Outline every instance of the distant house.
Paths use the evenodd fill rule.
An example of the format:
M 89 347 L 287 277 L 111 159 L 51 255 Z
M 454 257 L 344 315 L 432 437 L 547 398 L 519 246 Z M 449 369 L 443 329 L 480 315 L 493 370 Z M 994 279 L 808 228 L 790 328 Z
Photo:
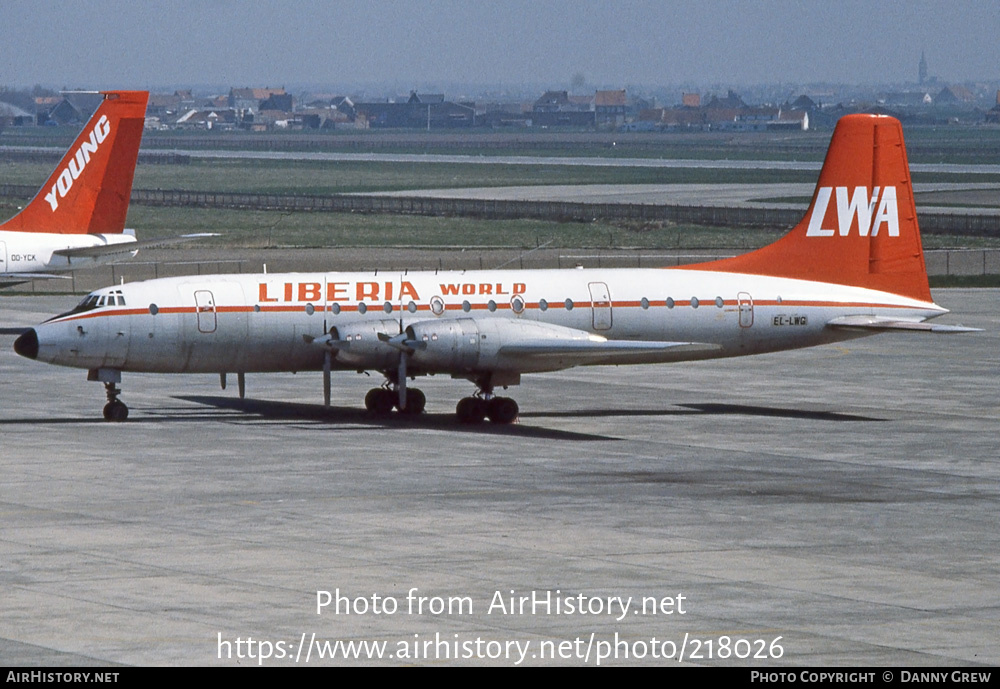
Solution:
M 604 126 L 617 127 L 625 123 L 627 107 L 625 89 L 608 91 L 595 91 L 595 122 L 598 127 Z
M 458 103 L 444 100 L 444 96 L 439 94 L 429 94 L 419 95 L 414 91 L 406 102 L 364 102 L 355 105 L 357 120 L 364 119 L 362 126 L 368 126 L 374 128 L 421 128 L 430 129 L 471 127 L 477 125 L 475 105 L 468 103 Z
M 815 111 L 818 107 L 814 100 L 807 95 L 803 94 L 787 105 L 788 109 L 805 111 L 810 112 Z
M 36 104 L 41 105 L 37 111 L 36 120 L 39 125 L 53 126 L 75 124 L 79 124 L 87 120 L 97 109 L 102 99 L 101 94 L 77 93 L 71 93 L 59 98 L 36 99 Z
M 998 90 L 996 97 L 996 105 L 985 114 L 985 123 L 1000 124 L 1000 90 Z
M 725 97 L 720 97 L 714 96 L 705 107 L 709 109 L 720 109 L 737 110 L 748 107 L 741 97 L 730 89 Z
M 182 99 L 176 92 L 173 94 L 150 94 L 148 100 L 146 116 L 159 118 L 163 120 L 175 115 L 182 109 Z
M 532 125 L 545 127 L 554 126 L 593 127 L 594 123 L 594 113 L 591 109 L 589 101 L 570 97 L 567 91 L 546 91 L 533 105 L 531 115 Z
M 808 131 L 810 127 L 810 115 L 808 111 L 803 109 L 792 110 L 780 109 L 775 118 L 768 123 L 768 131 L 783 130 L 793 130 Z
M 282 96 L 287 94 L 283 88 L 274 89 L 270 88 L 234 88 L 230 90 L 228 105 L 237 115 L 240 120 L 248 113 L 255 115 L 259 112 L 261 103 L 276 95 Z
M 408 103 L 413 104 L 441 104 L 445 102 L 445 98 L 444 94 L 419 94 L 415 91 L 411 91 Z
M 260 102 L 257 112 L 269 110 L 272 111 L 283 111 L 290 112 L 294 110 L 294 100 L 292 94 L 282 93 L 272 93 L 268 98 Z
M 344 115 L 347 121 L 352 122 L 356 119 L 356 108 L 350 98 L 345 96 L 339 96 L 331 99 L 330 104 L 331 109 Z
M 700 94 L 694 93 L 682 93 L 682 107 L 697 108 L 701 107 L 701 98 Z
M 5 102 L 0 102 L 0 122 L 4 126 L 27 126 L 35 124 L 35 116 L 28 112 L 13 104 Z
M 907 92 L 892 92 L 885 94 L 882 100 L 885 104 L 894 107 L 915 107 L 931 105 L 933 100 L 930 94 L 925 91 L 909 91 Z
M 203 110 L 191 109 L 173 121 L 172 127 L 179 129 L 195 129 L 216 130 L 233 129 L 236 125 L 236 113 L 231 110 Z
M 533 112 L 537 113 L 544 112 L 554 112 L 570 110 L 570 101 L 567 91 L 546 91 L 540 98 L 535 101 L 533 108 Z
M 975 95 L 966 87 L 958 85 L 944 87 L 934 100 L 939 104 L 971 103 L 975 101 Z

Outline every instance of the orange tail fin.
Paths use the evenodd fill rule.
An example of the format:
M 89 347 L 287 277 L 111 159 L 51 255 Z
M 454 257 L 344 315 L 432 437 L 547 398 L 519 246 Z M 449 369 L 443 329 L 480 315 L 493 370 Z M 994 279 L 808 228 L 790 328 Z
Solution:
M 12 231 L 69 234 L 100 233 L 123 233 L 131 192 L 135 167 L 142 136 L 148 91 L 103 91 L 104 100 L 42 188 L 34 198 L 20 213 L 1 225 L 0 229 Z
M 931 301 L 901 124 L 895 118 L 873 115 L 849 115 L 840 119 L 835 129 L 808 212 L 803 220 L 781 239 L 756 251 L 737 257 L 681 268 L 721 271 L 803 279 L 869 288 L 927 301 Z

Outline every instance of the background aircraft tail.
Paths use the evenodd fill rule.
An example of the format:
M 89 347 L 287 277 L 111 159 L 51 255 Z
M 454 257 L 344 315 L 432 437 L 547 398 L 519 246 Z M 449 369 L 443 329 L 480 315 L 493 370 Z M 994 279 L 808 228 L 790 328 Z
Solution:
M 104 100 L 36 196 L 20 213 L 1 225 L 0 230 L 68 234 L 110 234 L 123 232 L 132 188 L 134 172 L 143 131 L 148 92 L 142 91 L 103 91 Z
M 708 263 L 684 266 L 679 268 L 732 272 L 803 279 L 870 288 L 930 302 L 930 294 L 901 125 L 895 118 L 876 115 L 848 115 L 840 119 L 835 129 L 814 194 L 805 218 L 780 240 L 751 253 Z

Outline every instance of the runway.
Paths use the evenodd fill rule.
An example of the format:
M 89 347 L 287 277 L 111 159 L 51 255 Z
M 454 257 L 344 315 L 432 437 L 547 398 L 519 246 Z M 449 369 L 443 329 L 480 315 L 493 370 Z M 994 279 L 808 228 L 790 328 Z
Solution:
M 936 290 L 936 301 L 954 312 L 940 320 L 982 328 L 985 332 L 951 336 L 887 334 L 834 346 L 735 360 L 645 367 L 594 368 L 531 376 L 509 391 L 523 409 L 518 425 L 465 427 L 453 421 L 454 404 L 472 386 L 438 376 L 421 383 L 430 413 L 413 420 L 372 421 L 363 413 L 362 396 L 379 380 L 351 373 L 334 376 L 333 409 L 323 409 L 320 373 L 248 376 L 245 403 L 213 376 L 123 375 L 123 398 L 132 411 L 127 424 L 102 422 L 103 389 L 82 371 L 48 366 L 14 355 L 11 335 L 0 335 L 0 562 L 0 656 L 6 665 L 530 665 L 951 666 L 1000 664 L 1000 442 L 1000 337 L 999 290 Z M 76 303 L 77 296 L 0 297 L 0 326 L 31 325 Z

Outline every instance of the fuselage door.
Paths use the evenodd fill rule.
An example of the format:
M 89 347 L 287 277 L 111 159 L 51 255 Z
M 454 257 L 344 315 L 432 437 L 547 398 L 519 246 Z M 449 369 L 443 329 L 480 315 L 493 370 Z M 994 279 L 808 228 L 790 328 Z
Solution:
M 217 325 L 217 317 L 215 300 L 212 292 L 207 290 L 196 290 L 194 294 L 196 305 L 198 328 L 199 332 L 204 333 L 212 333 L 216 331 Z
M 739 323 L 740 328 L 748 328 L 752 326 L 754 318 L 752 297 L 749 293 L 743 292 L 738 293 Z
M 602 282 L 588 283 L 592 301 L 593 327 L 596 330 L 609 330 L 612 326 L 612 302 L 607 284 Z

